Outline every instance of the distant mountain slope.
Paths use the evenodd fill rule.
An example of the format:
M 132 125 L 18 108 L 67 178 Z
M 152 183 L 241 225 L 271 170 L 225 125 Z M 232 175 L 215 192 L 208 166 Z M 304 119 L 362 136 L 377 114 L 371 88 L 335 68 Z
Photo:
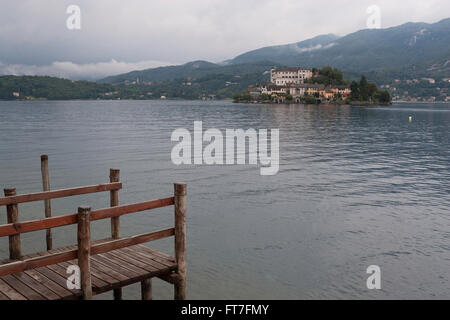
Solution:
M 266 60 L 281 62 L 279 63 L 284 64 L 293 57 L 305 52 L 311 52 L 326 48 L 340 37 L 329 33 L 329 35 L 322 35 L 303 41 L 295 43 L 284 45 L 272 46 L 254 50 L 240 55 L 228 62 L 231 63 L 245 63 Z
M 319 67 L 325 64 L 348 71 L 352 70 L 362 72 L 368 71 L 410 68 L 414 65 L 417 69 L 425 70 L 435 64 L 443 64 L 450 59 L 450 19 L 446 19 L 434 24 L 420 23 L 408 23 L 400 26 L 384 29 L 368 29 L 359 31 L 340 38 L 334 37 L 332 35 L 317 37 L 310 40 L 283 46 L 268 47 L 248 52 L 236 57 L 231 63 L 253 62 L 259 60 L 269 60 L 286 65 L 300 65 L 310 67 Z
M 278 66 L 280 65 L 269 61 L 262 61 L 240 64 L 241 63 L 233 64 L 221 65 L 203 61 L 194 61 L 183 65 L 175 66 L 162 67 L 140 71 L 136 71 L 106 78 L 99 81 L 105 83 L 122 83 L 126 81 L 136 81 L 138 78 L 140 82 L 156 82 L 167 81 L 177 79 L 198 78 L 213 74 L 230 75 L 241 75 L 253 73 L 263 73 L 269 70 L 273 66 Z
M 370 79 L 380 83 L 396 78 L 407 78 L 423 76 L 449 76 L 450 62 L 450 18 L 433 24 L 421 23 L 409 23 L 386 29 L 366 29 L 341 37 L 331 34 L 318 36 L 314 38 L 296 43 L 286 45 L 266 47 L 245 53 L 223 63 L 217 64 L 204 61 L 196 61 L 178 66 L 170 66 L 132 72 L 106 78 L 98 81 L 106 83 L 115 83 L 132 82 L 138 80 L 152 82 L 171 81 L 176 79 L 199 78 L 211 75 L 228 75 L 241 76 L 247 74 L 262 74 L 274 66 L 293 66 L 318 67 L 329 65 L 343 70 L 347 77 L 358 78 L 363 72 Z

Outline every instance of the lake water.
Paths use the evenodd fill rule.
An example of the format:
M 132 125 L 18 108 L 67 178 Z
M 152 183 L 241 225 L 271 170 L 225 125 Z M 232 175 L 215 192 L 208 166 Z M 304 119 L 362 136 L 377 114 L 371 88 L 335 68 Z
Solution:
M 0 187 L 16 187 L 19 194 L 41 191 L 40 154 L 49 154 L 52 189 L 108 182 L 109 167 L 120 168 L 124 188 L 121 192 L 121 204 L 172 196 L 174 182 L 182 181 L 188 183 L 188 297 L 192 299 L 275 299 L 450 298 L 450 105 L 398 104 L 388 107 L 309 106 L 295 105 L 243 105 L 226 102 L 176 101 L 130 101 L 4 102 L 0 103 Z M 174 166 L 171 161 L 171 132 L 178 127 L 193 130 L 193 121 L 202 120 L 204 128 L 280 129 L 280 172 L 274 176 L 260 176 L 258 166 Z M 122 235 L 132 235 L 173 226 L 173 207 L 125 216 L 121 220 Z M 54 215 L 74 213 L 80 204 L 100 208 L 108 206 L 108 193 L 52 201 Z M 45 232 L 23 234 L 22 243 L 25 253 L 45 249 Z M 75 226 L 54 229 L 54 246 L 62 246 L 76 243 Z M 375 264 L 381 267 L 382 290 L 368 290 L 366 268 Z M 43 203 L 19 205 L 21 220 L 44 217 Z M 172 287 L 156 279 L 154 285 L 154 299 L 172 299 Z M 109 221 L 99 221 L 92 224 L 92 237 L 101 238 L 109 235 Z M 173 239 L 165 239 L 148 245 L 172 253 Z M 124 299 L 139 298 L 139 285 L 134 285 L 124 290 Z M 0 258 L 7 258 L 7 238 L 0 240 Z M 5 223 L 5 207 L 0 209 L 0 223 Z M 99 297 L 111 298 L 110 293 Z

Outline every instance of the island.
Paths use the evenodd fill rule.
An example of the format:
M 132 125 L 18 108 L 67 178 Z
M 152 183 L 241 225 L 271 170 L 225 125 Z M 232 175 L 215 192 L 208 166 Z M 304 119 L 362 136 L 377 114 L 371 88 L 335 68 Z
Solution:
M 392 103 L 392 98 L 390 94 L 387 90 L 380 90 L 375 83 L 369 82 L 363 74 L 359 82 L 344 80 L 343 73 L 339 70 L 329 66 L 325 66 L 320 69 L 310 69 L 302 67 L 292 67 L 276 69 L 271 69 L 270 74 L 270 82 L 260 86 L 250 86 L 248 91 L 233 96 L 234 102 L 267 103 L 289 103 L 318 104 L 322 103 L 331 104 L 372 105 L 388 105 Z

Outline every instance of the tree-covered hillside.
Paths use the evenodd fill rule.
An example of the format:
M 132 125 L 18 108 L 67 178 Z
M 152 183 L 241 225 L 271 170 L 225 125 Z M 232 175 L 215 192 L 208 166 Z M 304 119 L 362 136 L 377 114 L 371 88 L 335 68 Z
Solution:
M 85 81 L 76 81 L 44 76 L 2 76 L 0 79 L 0 99 L 26 99 L 24 98 L 35 99 L 62 100 L 75 99 L 96 99 L 102 97 L 102 94 L 114 90 L 114 86 Z
M 158 99 L 162 96 L 174 99 L 220 99 L 231 98 L 233 94 L 247 89 L 249 85 L 262 84 L 269 80 L 268 73 L 259 73 L 246 73 L 242 75 L 222 74 L 211 74 L 197 78 L 181 78 L 172 80 L 147 83 L 140 82 L 136 83 L 104 84 L 86 81 L 74 81 L 50 77 L 30 76 L 0 76 L 0 100 L 33 99 L 64 100 L 79 99 Z

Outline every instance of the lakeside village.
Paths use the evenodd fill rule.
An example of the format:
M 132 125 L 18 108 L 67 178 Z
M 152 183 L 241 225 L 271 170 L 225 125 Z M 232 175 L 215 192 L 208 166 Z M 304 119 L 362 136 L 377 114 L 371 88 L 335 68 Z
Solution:
M 380 91 L 375 83 L 369 83 L 363 75 L 359 82 L 353 81 L 350 83 L 343 79 L 343 75 L 341 71 L 325 65 L 322 69 L 311 69 L 299 67 L 290 67 L 270 70 L 270 82 L 260 86 L 250 86 L 247 92 L 240 94 L 235 94 L 233 97 L 234 102 L 261 103 L 293 103 L 316 104 L 322 103 L 331 104 L 361 104 L 365 105 L 386 104 L 391 104 L 392 99 L 390 93 L 386 90 Z

